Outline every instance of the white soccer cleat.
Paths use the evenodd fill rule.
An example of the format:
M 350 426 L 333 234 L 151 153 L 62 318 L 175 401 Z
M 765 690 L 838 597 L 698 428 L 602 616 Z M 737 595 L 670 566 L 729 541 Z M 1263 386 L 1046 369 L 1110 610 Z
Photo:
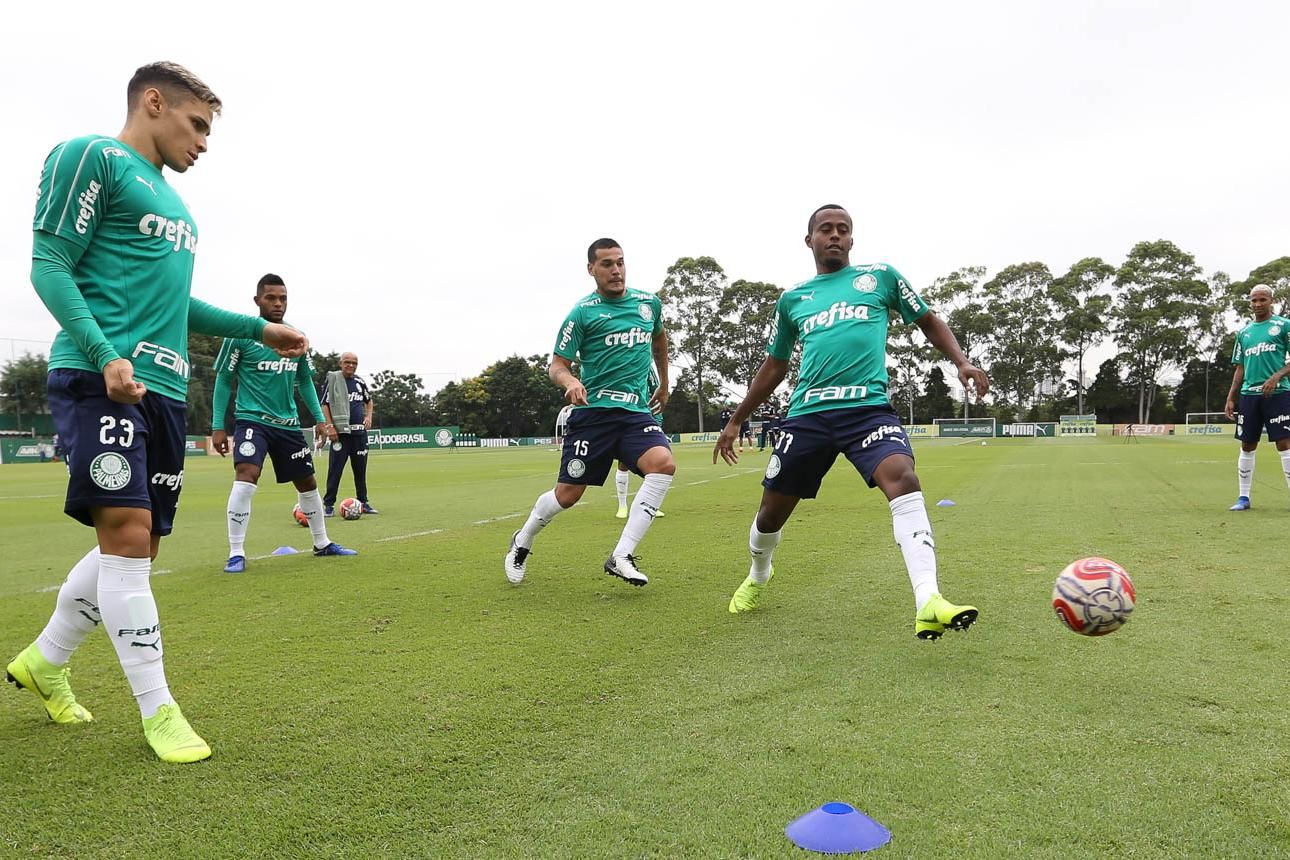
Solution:
M 505 557 L 504 566 L 504 571 L 509 582 L 517 584 L 523 581 L 526 573 L 526 561 L 531 552 L 529 548 L 519 547 L 515 541 L 520 531 L 516 531 L 512 537 L 509 549 Z
M 604 563 L 604 570 L 607 574 L 618 577 L 635 586 L 645 586 L 648 582 L 648 578 L 637 566 L 638 557 L 630 554 L 622 556 L 612 556 Z

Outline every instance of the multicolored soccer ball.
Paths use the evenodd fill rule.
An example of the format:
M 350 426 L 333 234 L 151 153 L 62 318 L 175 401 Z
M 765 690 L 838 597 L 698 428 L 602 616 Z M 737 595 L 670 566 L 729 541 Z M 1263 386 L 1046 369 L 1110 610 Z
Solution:
M 309 520 L 302 510 L 298 502 L 293 509 L 293 518 L 301 527 L 309 527 Z
M 339 503 L 339 511 L 342 518 L 346 520 L 357 520 L 363 515 L 362 503 L 354 498 L 346 498 Z
M 1100 636 L 1114 632 L 1127 622 L 1135 606 L 1135 590 L 1129 575 L 1119 564 L 1103 558 L 1091 557 L 1078 560 L 1067 566 L 1056 579 L 1052 593 L 1052 604 L 1060 621 L 1073 632 L 1088 636 Z

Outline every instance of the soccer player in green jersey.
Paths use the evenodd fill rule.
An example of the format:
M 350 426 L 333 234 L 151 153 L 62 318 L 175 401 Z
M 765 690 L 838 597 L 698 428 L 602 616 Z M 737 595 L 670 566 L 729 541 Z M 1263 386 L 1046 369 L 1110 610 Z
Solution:
M 987 374 L 967 361 L 950 329 L 934 314 L 897 271 L 887 264 L 851 265 L 852 219 L 843 207 L 830 203 L 810 215 L 806 241 L 814 256 L 818 276 L 783 293 L 776 303 L 767 355 L 748 392 L 719 435 L 713 455 L 735 465 L 739 458 L 733 447 L 743 422 L 785 379 L 795 342 L 802 344 L 801 373 L 765 473 L 761 505 L 750 530 L 751 571 L 729 602 L 732 614 L 754 609 L 773 573 L 772 556 L 783 527 L 802 498 L 815 498 L 822 480 L 840 452 L 852 462 L 870 487 L 878 486 L 888 500 L 896 542 L 900 546 L 914 592 L 916 608 L 915 633 L 919 639 L 938 639 L 946 629 L 967 629 L 979 615 L 976 607 L 952 605 L 939 594 L 934 541 L 908 438 L 887 397 L 887 328 L 892 314 L 917 325 L 931 343 L 955 364 L 965 389 L 975 387 L 978 398 L 988 390 Z
M 1235 435 L 1242 445 L 1238 458 L 1238 499 L 1228 510 L 1237 511 L 1249 510 L 1256 449 L 1264 430 L 1278 451 L 1286 480 L 1290 485 L 1290 381 L 1285 378 L 1290 369 L 1286 363 L 1287 351 L 1290 347 L 1290 319 L 1272 313 L 1273 291 L 1268 285 L 1255 285 L 1248 296 L 1254 319 L 1237 334 L 1231 359 L 1236 368 L 1225 406 L 1226 417 L 1237 420 Z
M 204 152 L 220 99 L 191 72 L 173 63 L 155 63 L 138 69 L 127 87 L 128 116 L 118 136 L 88 135 L 55 146 L 44 163 L 35 215 L 31 279 L 38 294 L 62 328 L 50 348 L 48 396 L 70 473 L 64 512 L 96 530 L 97 546 L 73 567 L 58 594 L 55 611 L 39 637 L 7 665 L 7 679 L 40 698 L 49 717 L 57 723 L 89 723 L 93 718 L 70 691 L 67 664 L 74 650 L 100 623 L 109 636 L 141 712 L 145 737 L 159 758 L 168 762 L 193 762 L 210 756 L 210 747 L 194 732 L 170 693 L 163 665 L 161 624 L 148 579 L 162 536 L 169 534 L 183 480 L 188 332 L 258 339 L 288 358 L 302 355 L 309 345 L 303 334 L 287 326 L 218 309 L 189 295 L 198 234 L 191 215 L 163 173 L 164 166 L 183 174 Z
M 215 363 L 217 374 L 214 387 L 212 413 L 215 428 L 212 434 L 212 445 L 221 456 L 234 451 L 235 478 L 228 501 L 229 558 L 223 571 L 238 574 L 246 570 L 245 544 L 252 504 L 266 455 L 271 458 L 278 483 L 293 482 L 298 492 L 299 507 L 309 524 L 316 556 L 350 556 L 358 553 L 331 541 L 327 535 L 321 498 L 314 471 L 311 446 L 301 431 L 295 396 L 299 391 L 316 424 L 313 435 L 325 433 L 326 424 L 313 381 L 313 367 L 307 355 L 297 359 L 284 358 L 252 339 L 225 339 Z M 287 287 L 279 275 L 268 273 L 259 280 L 254 300 L 262 319 L 282 324 L 287 307 Z M 238 385 L 235 410 L 235 425 L 231 444 L 224 425 L 233 379 Z M 335 441 L 334 427 L 328 435 Z
M 579 300 L 560 327 L 548 373 L 573 407 L 563 439 L 561 464 L 555 488 L 539 497 L 524 526 L 514 534 L 504 561 L 504 571 L 510 583 L 521 583 L 535 537 L 557 514 L 577 503 L 588 485 L 602 486 L 616 458 L 644 477 L 619 540 L 602 567 L 606 573 L 640 587 L 649 581 L 639 567 L 635 551 L 662 505 L 676 471 L 668 440 L 651 412 L 664 409 L 668 396 L 668 354 L 659 298 L 655 294 L 627 289 L 624 253 L 615 239 L 602 238 L 589 245 L 587 270 L 596 282 L 596 291 Z M 657 370 L 658 386 L 651 392 L 649 386 L 651 361 Z M 572 373 L 572 361 L 581 361 L 581 380 Z

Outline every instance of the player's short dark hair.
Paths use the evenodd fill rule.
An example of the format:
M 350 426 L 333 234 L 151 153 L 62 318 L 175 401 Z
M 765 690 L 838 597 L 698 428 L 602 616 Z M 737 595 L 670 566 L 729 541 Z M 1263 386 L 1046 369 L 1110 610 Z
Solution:
M 128 109 L 133 109 L 140 95 L 149 87 L 155 87 L 170 95 L 182 94 L 208 104 L 214 114 L 219 114 L 222 109 L 222 102 L 206 84 L 186 68 L 176 63 L 165 61 L 160 61 L 137 68 L 127 87 Z
M 828 210 L 836 210 L 847 211 L 844 207 L 838 204 L 830 203 L 819 207 L 812 213 L 808 221 L 808 234 L 813 232 L 816 217 L 820 212 Z
M 596 251 L 604 249 L 612 249 L 617 248 L 621 250 L 620 244 L 614 239 L 605 237 L 596 240 L 589 245 L 587 253 L 588 263 L 594 263 L 596 258 Z
M 262 294 L 266 286 L 285 286 L 285 282 L 279 275 L 272 273 L 267 273 L 258 280 L 256 291 L 257 296 Z

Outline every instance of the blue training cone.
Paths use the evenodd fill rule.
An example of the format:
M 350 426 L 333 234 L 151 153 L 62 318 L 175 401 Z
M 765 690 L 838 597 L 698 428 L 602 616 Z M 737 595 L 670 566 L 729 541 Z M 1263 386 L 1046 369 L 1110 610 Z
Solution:
M 943 499 L 937 502 L 937 507 L 949 507 L 957 505 L 955 502 L 949 499 Z
M 279 556 L 286 555 L 297 554 L 300 552 L 291 546 L 282 546 L 272 551 L 271 556 Z
M 821 853 L 838 854 L 869 851 L 886 844 L 892 838 L 889 830 L 848 804 L 839 802 L 830 802 L 797 818 L 786 827 L 785 833 L 794 844 L 804 849 Z

